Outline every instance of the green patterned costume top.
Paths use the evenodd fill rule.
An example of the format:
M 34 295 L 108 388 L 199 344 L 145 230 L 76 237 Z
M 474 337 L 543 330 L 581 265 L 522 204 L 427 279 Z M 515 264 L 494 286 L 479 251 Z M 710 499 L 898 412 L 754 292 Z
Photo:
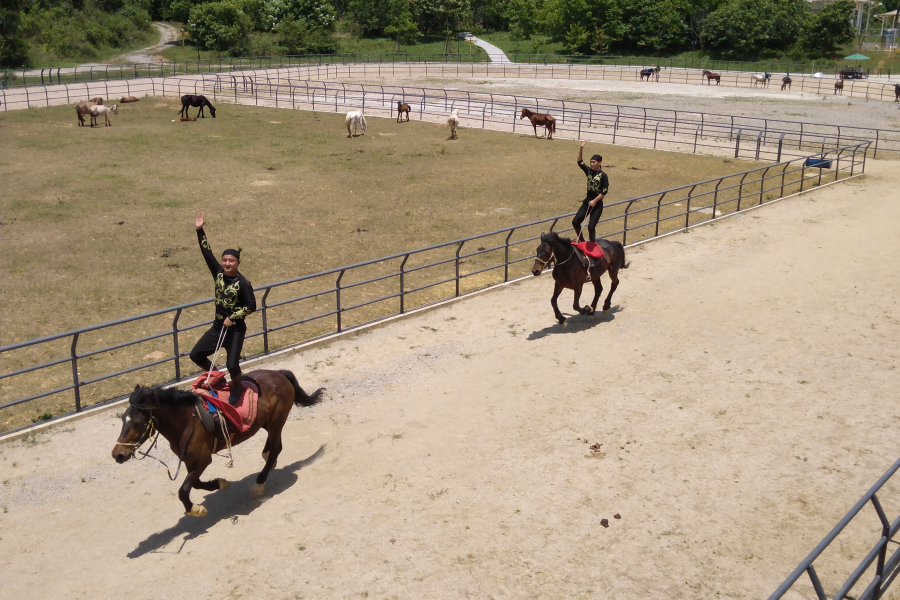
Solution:
M 608 191 L 608 177 L 602 170 L 594 172 L 582 161 L 578 161 L 579 166 L 585 174 L 587 178 L 587 196 L 591 200 L 599 194 L 607 195 Z
M 256 310 L 256 302 L 252 286 L 246 278 L 239 273 L 233 277 L 228 277 L 213 253 L 203 229 L 198 229 L 197 234 L 201 251 L 215 282 L 215 291 L 216 321 L 222 321 L 227 317 L 236 323 L 242 321 Z

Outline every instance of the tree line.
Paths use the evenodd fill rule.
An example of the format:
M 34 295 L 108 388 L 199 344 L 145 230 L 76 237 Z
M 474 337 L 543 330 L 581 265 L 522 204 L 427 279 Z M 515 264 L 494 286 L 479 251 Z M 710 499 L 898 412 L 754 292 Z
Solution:
M 663 56 L 698 50 L 711 57 L 735 60 L 829 58 L 852 39 L 852 0 L 831 1 L 815 13 L 806 0 L 162 0 L 4 0 L 0 5 L 0 66 L 17 67 L 28 63 L 96 55 L 99 48 L 124 48 L 148 33 L 151 19 L 183 22 L 196 47 L 237 56 L 255 52 L 278 53 L 328 53 L 336 50 L 335 30 L 339 25 L 343 35 L 389 38 L 399 45 L 448 38 L 459 30 L 509 32 L 511 39 L 526 39 L 539 34 L 561 44 L 565 53 L 581 55 L 628 54 Z M 894 9 L 900 0 L 884 0 L 884 10 Z

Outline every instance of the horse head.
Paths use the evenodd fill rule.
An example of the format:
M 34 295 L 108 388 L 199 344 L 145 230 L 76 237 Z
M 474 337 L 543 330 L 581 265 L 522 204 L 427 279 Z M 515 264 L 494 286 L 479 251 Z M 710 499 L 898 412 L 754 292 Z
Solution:
M 207 107 L 208 107 L 212 117 L 215 118 L 216 116 L 216 111 L 215 107 L 211 106 L 213 105 L 207 101 Z
M 122 430 L 112 451 L 112 456 L 117 463 L 122 464 L 134 456 L 136 450 L 153 435 L 156 426 L 152 411 L 160 406 L 152 388 L 137 385 L 129 398 L 129 405 L 122 416 Z
M 520 119 L 520 120 L 525 118 L 527 117 L 531 117 L 533 113 L 528 109 L 527 108 L 523 108 L 521 112 Z
M 553 250 L 548 240 L 550 235 L 545 235 L 542 231 L 540 238 L 541 242 L 536 251 L 536 258 L 532 270 L 532 274 L 535 276 L 539 276 L 543 270 L 551 260 L 553 257 Z

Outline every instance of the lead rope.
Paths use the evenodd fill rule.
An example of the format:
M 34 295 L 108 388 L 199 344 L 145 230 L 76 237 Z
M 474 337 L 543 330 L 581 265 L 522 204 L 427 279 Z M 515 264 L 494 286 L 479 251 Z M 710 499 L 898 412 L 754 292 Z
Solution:
M 136 460 L 142 460 L 148 457 L 154 459 L 165 467 L 167 471 L 167 475 L 172 482 L 177 479 L 183 460 L 184 454 L 194 434 L 194 423 L 192 418 L 192 426 L 191 433 L 188 439 L 182 447 L 179 456 L 179 461 L 175 475 L 172 475 L 170 470 L 167 464 L 159 458 L 149 454 L 156 445 L 160 434 L 153 424 L 152 419 L 149 425 L 150 433 L 147 439 L 155 433 L 156 434 L 153 441 L 146 451 L 141 451 L 137 445 L 133 450 L 133 454 L 142 456 Z
M 213 358 L 211 367 L 207 374 L 207 376 L 204 386 L 205 384 L 208 388 L 208 384 L 212 371 L 215 370 L 215 364 L 219 353 L 222 347 L 227 330 L 227 326 L 223 326 L 223 327 L 218 339 L 216 349 Z
M 226 464 L 226 468 L 233 468 L 233 456 L 232 451 L 231 440 L 228 434 L 225 424 L 225 416 L 220 412 L 220 416 L 219 421 L 221 430 L 227 446 L 228 452 L 228 461 Z

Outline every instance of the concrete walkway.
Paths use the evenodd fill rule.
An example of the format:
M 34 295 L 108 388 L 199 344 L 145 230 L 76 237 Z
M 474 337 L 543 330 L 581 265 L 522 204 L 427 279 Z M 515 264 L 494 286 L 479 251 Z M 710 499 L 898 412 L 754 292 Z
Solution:
M 476 45 L 484 49 L 487 53 L 491 62 L 501 64 L 513 64 L 501 49 L 467 32 L 463 32 L 459 36 L 465 40 L 470 41 Z

